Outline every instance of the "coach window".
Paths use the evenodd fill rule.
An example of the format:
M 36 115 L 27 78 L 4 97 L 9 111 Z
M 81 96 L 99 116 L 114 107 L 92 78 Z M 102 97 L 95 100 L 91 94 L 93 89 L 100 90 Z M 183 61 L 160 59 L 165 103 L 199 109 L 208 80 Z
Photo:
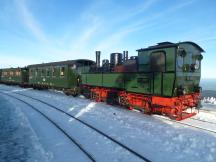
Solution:
M 10 71 L 10 76 L 13 76 L 14 74 L 14 72 L 12 71 Z
M 38 68 L 38 69 L 37 72 L 38 70 L 37 76 L 42 76 L 42 69 Z
M 35 76 L 38 76 L 38 69 L 35 69 Z
M 42 69 L 42 73 L 41 76 L 45 76 L 45 69 Z
M 16 76 L 19 76 L 19 72 L 18 69 L 15 73 Z
M 21 70 L 19 70 L 16 72 L 16 76 L 21 76 Z
M 65 67 L 61 67 L 60 70 L 60 76 L 64 76 L 65 74 Z
M 46 76 L 49 77 L 50 77 L 50 69 L 48 67 L 46 70 Z
M 55 68 L 53 66 L 51 69 L 52 73 L 52 77 L 56 76 L 55 75 Z
M 3 72 L 3 76 L 6 77 L 8 75 L 7 72 Z
M 164 72 L 165 70 L 165 52 L 163 51 L 159 51 L 155 52 L 152 52 L 150 56 L 150 61 L 151 71 L 158 72 Z
M 34 70 L 32 68 L 30 71 L 30 76 L 33 76 L 34 74 Z

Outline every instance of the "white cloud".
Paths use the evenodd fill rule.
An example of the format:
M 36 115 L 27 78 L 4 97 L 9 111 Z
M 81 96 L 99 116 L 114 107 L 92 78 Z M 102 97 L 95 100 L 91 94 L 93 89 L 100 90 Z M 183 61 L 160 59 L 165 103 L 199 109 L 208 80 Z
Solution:
M 41 43 L 47 43 L 49 42 L 45 34 L 41 28 L 41 24 L 36 20 L 32 13 L 27 6 L 26 1 L 27 0 L 15 0 L 15 4 L 17 8 L 19 14 L 21 18 L 21 19 L 25 25 L 32 33 Z
M 186 1 L 170 7 L 170 8 L 164 10 L 164 11 L 155 13 L 147 18 L 143 18 L 139 19 L 128 25 L 122 26 L 124 27 L 120 30 L 111 34 L 103 40 L 97 45 L 96 49 L 105 49 L 114 48 L 114 46 L 117 46 L 127 35 L 139 30 L 144 30 L 142 29 L 151 28 L 152 30 L 152 26 L 156 26 L 157 27 L 159 25 L 157 20 L 159 20 L 164 16 L 168 15 L 179 10 L 180 9 L 193 3 L 195 1 L 193 0 L 189 1 Z M 130 13 L 132 14 L 127 16 L 129 17 L 123 17 L 123 19 L 131 18 L 131 15 L 134 16 L 143 12 L 151 7 L 156 1 L 148 1 L 147 0 L 146 5 L 143 5 L 144 7 L 137 11 Z M 160 26 L 162 26 L 161 23 Z
M 103 13 L 98 12 L 97 10 L 108 3 L 103 1 L 99 3 L 96 1 L 89 6 L 88 9 L 80 13 L 80 20 L 79 24 L 86 24 L 85 26 L 76 32 L 77 36 L 73 36 L 72 32 L 65 31 L 65 33 L 71 33 L 64 40 L 64 34 L 62 39 L 56 39 L 54 38 L 50 39 L 46 33 L 42 29 L 42 25 L 36 18 L 30 9 L 27 4 L 28 0 L 15 0 L 15 4 L 20 17 L 23 23 L 27 28 L 39 42 L 39 46 L 41 46 L 43 53 L 48 55 L 52 55 L 54 59 L 62 59 L 70 57 L 70 59 L 75 59 L 78 57 L 87 57 L 82 54 L 89 52 L 94 49 L 104 50 L 112 48 L 112 49 L 117 48 L 119 43 L 128 35 L 136 31 L 145 29 L 150 28 L 155 25 L 157 27 L 157 20 L 164 16 L 192 3 L 194 1 L 185 1 L 162 12 L 155 13 L 151 17 L 147 18 L 142 18 L 138 20 L 134 19 L 137 15 L 145 14 L 143 13 L 151 8 L 155 4 L 159 1 L 157 0 L 149 0 L 137 5 L 132 8 L 127 9 L 122 12 L 118 15 L 112 13 L 111 17 L 104 17 Z M 104 33 L 110 32 L 111 27 L 113 31 L 106 37 L 102 34 L 102 38 L 98 33 Z M 121 30 L 119 26 L 115 28 L 115 23 L 125 23 L 127 25 L 121 24 Z M 133 18 L 133 22 L 128 25 L 128 21 L 126 23 L 125 20 Z M 95 42 L 98 42 L 98 44 L 94 45 Z M 78 56 L 74 54 L 81 54 Z
M 29 58 L 23 58 L 20 56 L 16 56 L 6 53 L 0 53 L 1 58 L 0 61 L 0 68 L 16 67 L 23 67 L 27 65 L 32 64 L 39 63 L 40 61 L 40 60 Z
M 71 49 L 81 51 L 84 49 L 82 48 L 86 48 L 90 45 L 88 44 L 91 44 L 91 40 L 96 38 L 96 36 L 100 28 L 102 23 L 100 19 L 97 17 L 89 17 L 87 21 L 89 22 L 87 26 L 80 32 L 80 34 L 76 40 L 72 40 L 72 43 L 70 47 Z

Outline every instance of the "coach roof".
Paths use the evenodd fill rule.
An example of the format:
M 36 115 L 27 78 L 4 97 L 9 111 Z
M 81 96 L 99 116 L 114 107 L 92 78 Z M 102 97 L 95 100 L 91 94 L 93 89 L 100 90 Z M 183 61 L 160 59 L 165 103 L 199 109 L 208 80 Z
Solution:
M 86 59 L 80 59 L 76 60 L 71 60 L 56 62 L 45 63 L 39 64 L 29 65 L 28 67 L 30 68 L 35 67 L 39 67 L 54 66 L 59 66 L 70 65 L 79 64 L 90 65 L 94 64 L 94 61 Z

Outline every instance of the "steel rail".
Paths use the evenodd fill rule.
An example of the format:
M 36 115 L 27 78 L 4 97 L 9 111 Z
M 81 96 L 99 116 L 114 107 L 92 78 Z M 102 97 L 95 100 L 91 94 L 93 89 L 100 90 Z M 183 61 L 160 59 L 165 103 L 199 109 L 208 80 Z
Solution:
M 70 139 L 70 141 L 76 145 L 85 155 L 86 153 L 86 155 L 92 162 L 96 162 L 96 161 L 93 156 L 84 149 L 80 143 L 79 143 L 72 137 L 63 129 L 55 122 L 50 118 L 39 110 L 32 105 L 27 102 L 16 97 L 8 94 L 6 93 L 0 92 L 2 94 L 15 99 L 23 103 L 32 108 L 32 109 L 40 114 L 50 122 L 63 133 L 66 137 Z
M 30 98 L 37 101 L 42 103 L 64 114 L 65 114 L 70 117 L 81 123 L 86 126 L 95 131 L 101 135 L 105 136 L 108 139 L 117 144 L 131 153 L 143 160 L 147 162 L 151 162 L 151 160 L 150 160 L 137 152 L 133 150 L 124 144 L 120 142 L 103 132 L 97 128 L 78 118 L 73 115 L 69 114 L 71 113 L 66 112 L 59 108 L 44 101 L 27 95 L 22 94 L 17 92 L 12 92 L 14 93 L 25 97 Z

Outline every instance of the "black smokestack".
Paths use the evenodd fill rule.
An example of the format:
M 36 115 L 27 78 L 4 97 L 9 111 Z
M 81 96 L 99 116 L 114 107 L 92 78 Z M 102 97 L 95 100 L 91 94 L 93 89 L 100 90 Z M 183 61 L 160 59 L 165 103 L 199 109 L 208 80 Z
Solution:
M 127 62 L 128 58 L 128 51 L 125 51 L 125 59 Z
M 100 51 L 96 51 L 96 66 L 99 67 L 100 67 L 100 56 L 101 52 Z
M 127 52 L 123 51 L 123 62 L 127 61 L 126 60 L 126 53 Z

